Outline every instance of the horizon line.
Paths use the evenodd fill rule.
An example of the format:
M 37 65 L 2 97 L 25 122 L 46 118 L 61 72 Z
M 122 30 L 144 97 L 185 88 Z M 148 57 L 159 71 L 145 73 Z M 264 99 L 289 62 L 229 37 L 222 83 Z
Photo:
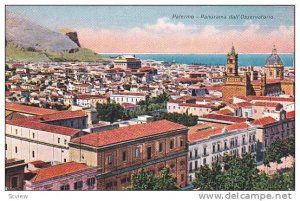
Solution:
M 228 53 L 161 53 L 163 52 L 159 53 L 148 53 L 142 52 L 144 53 L 132 52 L 104 52 L 106 53 L 101 52 L 99 53 L 98 51 L 98 54 L 114 54 L 125 55 L 129 54 L 127 55 L 138 54 L 170 54 L 168 55 L 173 54 L 179 54 L 190 55 L 188 54 L 193 55 L 197 55 L 201 54 L 205 55 L 214 54 L 221 55 L 226 54 Z M 266 53 L 236 53 L 239 54 L 273 54 L 270 52 Z M 279 54 L 289 54 L 294 55 L 294 53 L 276 53 Z

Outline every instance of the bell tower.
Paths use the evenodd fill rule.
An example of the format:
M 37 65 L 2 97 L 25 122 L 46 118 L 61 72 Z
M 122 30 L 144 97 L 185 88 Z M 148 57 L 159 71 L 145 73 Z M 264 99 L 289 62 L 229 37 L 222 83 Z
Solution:
M 235 51 L 235 49 L 233 45 L 232 46 L 231 50 L 227 55 L 227 61 L 225 75 L 223 81 L 222 93 L 222 97 L 224 101 L 231 101 L 234 96 L 248 96 L 251 91 L 250 85 L 251 85 L 250 77 L 249 72 L 245 72 L 244 75 L 239 75 L 238 70 L 238 55 Z
M 226 74 L 228 76 L 237 76 L 238 74 L 238 55 L 235 51 L 235 49 L 233 45 L 232 46 L 231 51 L 227 53 L 227 57 Z

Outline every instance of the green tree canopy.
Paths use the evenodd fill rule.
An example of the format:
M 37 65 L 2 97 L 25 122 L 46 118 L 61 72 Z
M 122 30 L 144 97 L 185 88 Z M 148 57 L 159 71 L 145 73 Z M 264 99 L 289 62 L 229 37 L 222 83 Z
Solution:
M 162 169 L 159 176 L 155 176 L 152 172 L 148 171 L 146 171 L 143 169 L 139 172 L 131 176 L 131 187 L 127 189 L 132 190 L 175 190 L 179 189 L 176 185 L 176 180 L 170 175 L 170 171 L 169 168 L 165 168 L 163 169 Z
M 97 103 L 96 109 L 98 114 L 98 119 L 104 121 L 108 121 L 111 123 L 112 123 L 118 120 L 118 119 L 122 119 L 125 115 L 124 109 L 120 104 L 114 103 L 109 103 L 101 104 Z

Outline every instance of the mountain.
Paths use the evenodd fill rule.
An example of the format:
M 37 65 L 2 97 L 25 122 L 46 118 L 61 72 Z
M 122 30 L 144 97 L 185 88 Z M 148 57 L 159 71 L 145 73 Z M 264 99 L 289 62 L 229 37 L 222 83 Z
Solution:
M 42 26 L 36 24 L 13 13 L 6 13 L 6 61 L 20 61 L 27 62 L 46 61 L 99 61 L 104 60 L 102 56 L 92 51 L 85 48 L 81 48 L 79 45 L 79 41 L 77 37 L 77 33 L 75 31 L 70 37 L 70 34 L 66 35 L 51 30 Z

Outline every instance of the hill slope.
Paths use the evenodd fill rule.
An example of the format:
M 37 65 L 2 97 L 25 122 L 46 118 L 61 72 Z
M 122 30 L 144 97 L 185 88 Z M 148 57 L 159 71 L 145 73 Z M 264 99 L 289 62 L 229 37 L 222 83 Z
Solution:
M 66 35 L 56 32 L 36 24 L 25 19 L 12 13 L 6 13 L 6 61 L 16 62 L 20 61 L 27 62 L 59 61 L 89 61 L 93 62 L 97 61 L 101 61 L 105 58 L 90 50 L 80 47 Z

